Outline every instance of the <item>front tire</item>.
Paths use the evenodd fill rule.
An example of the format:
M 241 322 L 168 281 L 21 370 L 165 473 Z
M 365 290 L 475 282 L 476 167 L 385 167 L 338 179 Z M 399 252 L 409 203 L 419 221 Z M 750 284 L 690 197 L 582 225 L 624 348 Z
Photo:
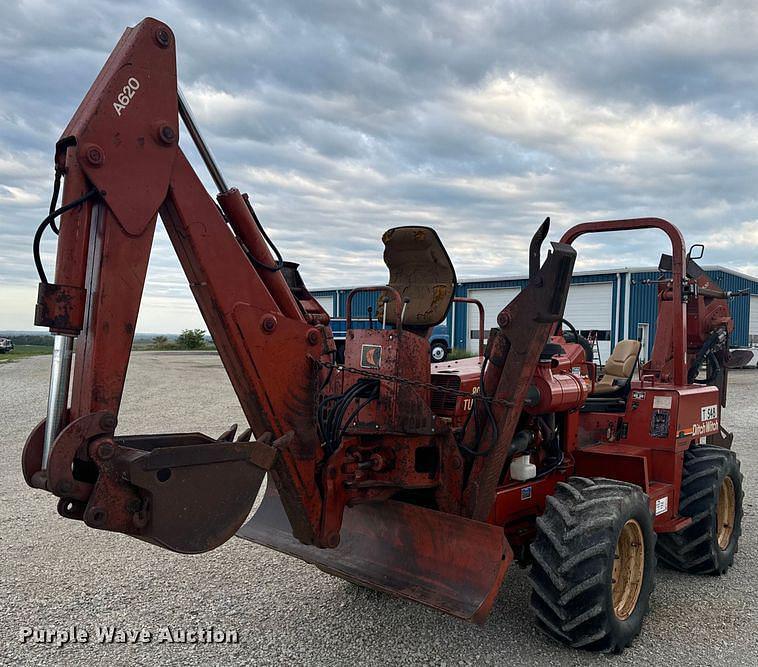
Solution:
M 693 518 L 692 524 L 679 532 L 660 535 L 658 542 L 658 554 L 662 562 L 675 569 L 690 573 L 719 575 L 724 574 L 733 563 L 741 532 L 742 508 L 744 493 L 742 489 L 743 476 L 740 471 L 740 464 L 734 452 L 716 446 L 696 445 L 685 451 L 679 508 L 680 515 Z
M 654 585 L 656 539 L 647 497 L 638 486 L 614 480 L 572 477 L 565 483 L 559 483 L 553 496 L 549 496 L 544 514 L 537 519 L 537 536 L 531 547 L 534 562 L 530 575 L 532 586 L 531 603 L 539 629 L 558 642 L 591 651 L 621 652 L 640 631 Z
M 431 358 L 433 363 L 438 363 L 443 362 L 447 358 L 448 350 L 447 346 L 443 343 L 439 342 L 434 342 L 431 347 Z

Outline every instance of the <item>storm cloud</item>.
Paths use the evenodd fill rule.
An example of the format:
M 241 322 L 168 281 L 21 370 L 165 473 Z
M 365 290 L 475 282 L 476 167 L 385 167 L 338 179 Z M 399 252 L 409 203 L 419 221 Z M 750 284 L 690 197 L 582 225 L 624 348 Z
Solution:
M 0 329 L 31 329 L 36 278 L 30 254 L 31 237 L 49 202 L 54 143 L 124 29 L 149 14 L 167 22 L 176 33 L 180 82 L 229 182 L 250 193 L 260 218 L 286 258 L 301 263 L 302 274 L 311 288 L 375 283 L 386 279 L 380 239 L 385 228 L 420 223 L 438 229 L 461 277 L 498 276 L 525 271 L 529 236 L 546 215 L 552 216 L 554 241 L 566 227 L 583 220 L 655 215 L 678 224 L 689 241 L 707 244 L 704 261 L 758 275 L 758 202 L 754 193 L 758 164 L 758 45 L 758 11 L 754 2 L 567 2 L 541 1 L 479 2 L 217 1 L 89 2 L 4 2 L 0 39 Z M 139 330 L 173 331 L 184 326 L 202 325 L 164 232 L 156 235 Z M 649 231 L 580 243 L 578 268 L 654 265 L 665 246 L 663 237 Z M 185 138 L 182 143 L 212 192 L 210 181 Z M 43 246 L 45 263 L 52 266 L 55 245 L 51 238 Z

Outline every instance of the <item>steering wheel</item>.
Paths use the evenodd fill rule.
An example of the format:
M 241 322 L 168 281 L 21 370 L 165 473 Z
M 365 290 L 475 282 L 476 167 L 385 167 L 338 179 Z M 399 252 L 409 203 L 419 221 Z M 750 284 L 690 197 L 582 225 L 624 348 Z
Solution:
M 566 325 L 570 331 L 568 334 L 564 333 L 564 339 L 569 343 L 577 343 L 582 346 L 585 352 L 585 358 L 588 363 L 592 363 L 594 358 L 594 352 L 592 346 L 586 338 L 580 334 L 578 332 L 572 323 L 565 319 L 561 319 L 559 323 Z

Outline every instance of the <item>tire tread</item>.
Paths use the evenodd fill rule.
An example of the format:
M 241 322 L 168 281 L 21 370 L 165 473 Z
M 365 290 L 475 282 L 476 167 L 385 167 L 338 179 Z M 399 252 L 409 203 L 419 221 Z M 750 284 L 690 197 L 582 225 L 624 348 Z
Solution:
M 641 503 L 648 508 L 648 498 L 638 486 L 609 479 L 573 477 L 557 485 L 553 495 L 547 497 L 545 513 L 537 520 L 537 537 L 530 547 L 534 562 L 529 576 L 532 586 L 531 603 L 538 627 L 556 641 L 577 648 L 605 652 L 622 650 L 633 637 L 622 639 L 615 632 L 609 616 L 614 614 L 608 607 L 608 582 L 618 531 L 627 518 L 622 509 L 632 503 Z M 643 615 L 647 610 L 648 596 L 639 598 Z M 655 535 L 650 529 L 650 539 L 655 541 Z M 655 568 L 654 557 L 651 572 Z
M 742 475 L 739 471 L 739 462 L 734 452 L 720 447 L 707 445 L 695 445 L 685 452 L 679 509 L 679 514 L 692 518 L 692 524 L 678 532 L 660 535 L 657 544 L 658 556 L 662 562 L 673 569 L 696 574 L 723 574 L 732 564 L 737 547 L 736 543 L 741 533 L 742 501 L 744 494 L 742 487 Z M 717 504 L 721 481 L 730 468 L 737 471 L 736 480 L 737 506 L 733 538 L 735 548 L 724 552 L 719 549 L 715 533 Z

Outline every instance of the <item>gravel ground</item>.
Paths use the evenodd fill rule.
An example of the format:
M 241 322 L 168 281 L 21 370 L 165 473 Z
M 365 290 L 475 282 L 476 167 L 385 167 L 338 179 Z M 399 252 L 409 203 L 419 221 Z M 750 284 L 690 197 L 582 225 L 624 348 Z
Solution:
M 509 572 L 491 616 L 484 628 L 470 625 L 412 604 L 353 586 L 298 561 L 238 539 L 202 556 L 180 556 L 117 534 L 96 531 L 57 516 L 53 497 L 25 487 L 18 462 L 25 437 L 44 413 L 49 357 L 38 357 L 0 366 L 0 440 L 8 452 L 0 464 L 0 661 L 4 664 L 211 664 L 248 662 L 258 664 L 467 664 L 592 665 L 597 664 L 758 665 L 758 537 L 751 480 L 758 478 L 758 452 L 753 448 L 758 371 L 734 372 L 725 424 L 736 431 L 736 446 L 746 479 L 744 531 L 735 567 L 722 578 L 688 576 L 660 568 L 649 614 L 641 636 L 620 656 L 597 656 L 556 646 L 535 630 L 528 605 L 529 589 L 526 573 L 515 566 Z M 129 370 L 119 432 L 201 431 L 216 435 L 244 418 L 218 358 L 214 355 L 135 353 Z M 24 626 L 63 629 L 73 625 L 93 633 L 97 625 L 139 630 L 214 628 L 239 633 L 238 644 L 66 644 L 61 647 L 19 642 L 19 630 Z

